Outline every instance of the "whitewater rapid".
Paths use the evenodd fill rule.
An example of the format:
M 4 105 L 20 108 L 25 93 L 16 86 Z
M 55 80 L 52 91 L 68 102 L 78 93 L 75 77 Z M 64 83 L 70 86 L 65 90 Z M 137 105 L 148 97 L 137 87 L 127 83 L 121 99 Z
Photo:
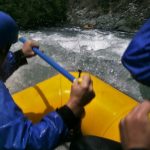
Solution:
M 69 71 L 76 71 L 79 69 L 89 72 L 99 77 L 103 80 L 107 82 L 116 88 L 133 97 L 139 100 L 143 100 L 143 95 L 147 95 L 147 89 L 136 82 L 132 78 L 126 69 L 122 66 L 121 61 L 121 57 L 128 45 L 131 39 L 131 36 L 125 33 L 117 32 L 111 32 L 96 30 L 83 30 L 79 28 L 52 28 L 50 29 L 44 29 L 37 31 L 20 32 L 20 35 L 30 39 L 33 39 L 39 42 L 41 51 L 43 49 L 45 54 L 51 57 L 56 61 L 62 66 Z M 7 81 L 6 84 L 12 94 L 23 89 L 27 87 L 31 86 L 52 76 L 58 73 L 56 71 L 37 56 L 34 58 L 28 59 L 28 65 L 26 65 L 17 70 Z M 18 42 L 18 43 L 12 46 L 10 50 L 14 51 L 21 48 L 22 44 Z

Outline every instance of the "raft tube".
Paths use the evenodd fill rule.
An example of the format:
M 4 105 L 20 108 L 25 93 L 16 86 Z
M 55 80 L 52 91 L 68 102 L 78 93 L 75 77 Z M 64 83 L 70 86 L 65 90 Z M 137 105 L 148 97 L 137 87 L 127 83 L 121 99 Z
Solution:
M 88 135 L 92 135 L 107 138 L 116 141 L 120 141 L 119 130 L 119 123 L 122 118 L 127 115 L 130 110 L 138 104 L 135 100 L 116 89 L 111 86 L 95 76 L 91 75 L 93 81 L 93 85 L 96 95 L 92 102 L 85 108 L 86 112 L 85 116 L 82 122 L 82 130 L 83 134 Z M 66 78 L 59 74 L 52 77 L 44 81 L 43 81 L 32 87 L 30 87 L 19 92 L 14 94 L 13 97 L 15 102 L 22 110 L 25 115 L 31 120 L 35 123 L 39 121 L 44 115 L 64 105 L 68 101 L 70 93 L 71 86 L 71 82 L 69 82 Z M 73 72 L 71 73 L 74 77 L 78 77 L 78 72 Z M 82 75 L 84 74 L 86 73 L 82 73 Z

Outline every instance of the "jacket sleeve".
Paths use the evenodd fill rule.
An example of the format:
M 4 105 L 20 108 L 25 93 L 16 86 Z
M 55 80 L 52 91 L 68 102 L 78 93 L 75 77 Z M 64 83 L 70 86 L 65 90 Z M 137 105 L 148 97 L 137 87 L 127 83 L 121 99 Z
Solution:
M 0 149 L 15 150 L 20 150 L 29 149 L 33 150 L 52 149 L 58 144 L 60 140 L 65 138 L 66 137 L 66 133 L 68 133 L 68 128 L 67 128 L 59 114 L 55 111 L 46 115 L 40 122 L 36 124 L 32 124 L 32 122 L 27 119 L 23 114 L 21 110 L 17 107 L 8 91 L 5 86 L 1 81 L 0 84 Z
M 8 55 L 7 55 L 5 60 L 0 70 L 0 76 L 3 81 L 6 81 L 9 76 L 16 70 L 21 66 L 28 63 L 27 62 L 27 61 L 21 50 L 19 50 L 17 51 L 13 53 L 14 52 L 9 52 Z
M 122 62 L 124 66 L 128 69 L 133 77 L 138 81 L 146 85 L 150 86 L 150 20 L 148 20 L 141 28 L 139 31 L 134 37 L 126 50 L 122 58 Z

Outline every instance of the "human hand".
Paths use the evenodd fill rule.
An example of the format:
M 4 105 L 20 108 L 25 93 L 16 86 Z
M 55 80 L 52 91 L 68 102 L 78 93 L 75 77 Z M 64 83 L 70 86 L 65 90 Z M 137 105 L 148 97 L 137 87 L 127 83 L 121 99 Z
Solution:
M 23 44 L 22 51 L 25 57 L 28 58 L 32 57 L 36 55 L 32 49 L 32 47 L 36 47 L 39 48 L 39 45 L 34 41 L 30 40 L 28 41 Z
M 149 150 L 150 148 L 150 120 L 149 116 L 150 110 L 150 102 L 148 101 L 144 101 L 144 102 L 140 104 L 131 111 L 120 123 L 120 131 L 121 141 L 125 150 L 129 150 L 133 148 Z
M 82 77 L 82 81 L 83 82 L 79 83 L 78 79 L 74 81 L 73 85 L 72 83 L 70 98 L 67 104 L 67 105 L 72 111 L 75 115 L 76 116 L 80 116 L 83 111 L 84 106 L 88 104 L 95 96 L 95 94 L 93 90 L 92 80 L 91 79 L 89 75 L 86 75 Z

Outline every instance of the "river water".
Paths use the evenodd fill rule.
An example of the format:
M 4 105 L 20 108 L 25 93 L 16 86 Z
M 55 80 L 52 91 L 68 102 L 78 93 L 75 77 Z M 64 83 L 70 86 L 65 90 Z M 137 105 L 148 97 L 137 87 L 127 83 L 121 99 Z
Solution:
M 127 47 L 130 41 L 132 36 L 128 34 L 120 32 L 111 32 L 96 30 L 83 30 L 79 28 L 52 28 L 50 29 L 43 29 L 38 31 L 34 31 L 22 32 L 20 34 L 28 38 L 33 39 L 38 41 L 42 50 L 44 50 L 45 54 L 51 57 L 66 69 L 69 71 L 76 71 L 79 69 L 89 72 L 99 77 L 121 91 L 138 100 L 149 97 L 148 92 L 149 89 L 146 87 L 141 85 L 132 79 L 130 75 L 126 69 L 122 65 L 120 60 L 123 53 Z M 9 89 L 11 93 L 14 93 L 48 78 L 58 73 L 56 71 L 37 56 L 28 60 L 28 65 L 26 65 L 17 70 L 7 81 L 6 84 Z M 14 51 L 20 48 L 22 44 L 18 43 L 11 47 L 11 50 Z

